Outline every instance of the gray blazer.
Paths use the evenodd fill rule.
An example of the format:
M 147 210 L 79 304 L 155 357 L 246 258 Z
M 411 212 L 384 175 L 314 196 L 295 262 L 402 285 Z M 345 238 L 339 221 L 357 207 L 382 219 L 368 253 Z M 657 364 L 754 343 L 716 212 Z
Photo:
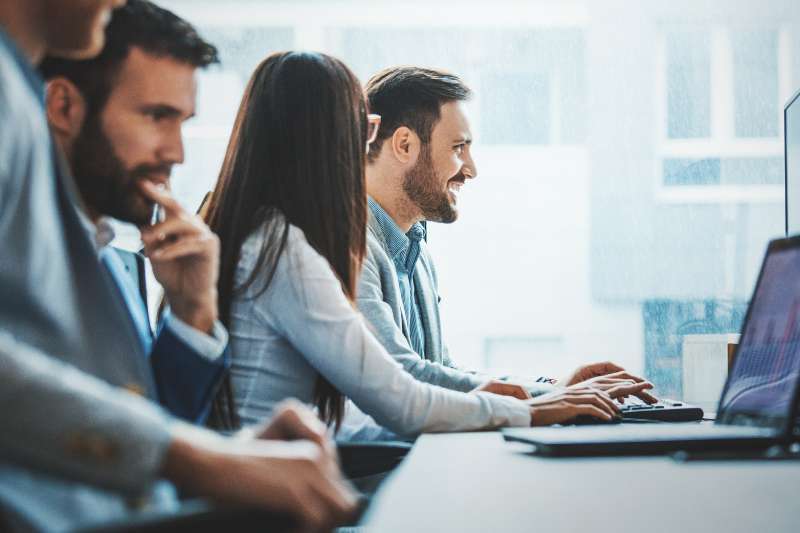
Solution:
M 487 380 L 490 376 L 458 368 L 451 358 L 443 340 L 439 308 L 438 280 L 434 264 L 425 242 L 421 242 L 421 251 L 415 270 L 413 279 L 420 309 L 420 317 L 425 336 L 425 354 L 417 354 L 410 345 L 408 320 L 405 314 L 396 268 L 390 256 L 386 238 L 374 214 L 368 210 L 367 251 L 359 281 L 357 302 L 359 309 L 373 327 L 373 332 L 395 359 L 410 373 L 419 380 L 458 391 L 470 391 Z M 552 391 L 552 385 L 536 383 L 534 379 L 514 379 L 522 382 L 534 395 Z
M 71 181 L 62 167 L 60 176 L 54 174 L 54 154 L 41 100 L 41 82 L 0 28 L 0 240 L 4 248 L 0 258 L 0 452 L 0 507 L 15 525 L 25 524 L 44 530 L 61 530 L 126 516 L 132 509 L 130 501 L 145 501 L 151 494 L 172 433 L 171 421 L 161 409 L 145 399 L 120 389 L 124 388 L 152 398 L 155 390 L 149 366 L 111 279 L 99 261 L 87 231 L 75 210 L 76 195 Z M 175 502 L 158 491 L 153 501 L 157 506 Z
M 359 309 L 373 327 L 374 333 L 392 356 L 410 373 L 419 380 L 463 392 L 471 390 L 481 384 L 487 377 L 457 369 L 451 360 L 442 338 L 436 271 L 425 242 L 420 242 L 421 250 L 413 279 L 420 309 L 420 317 L 425 337 L 425 354 L 417 354 L 411 347 L 408 337 L 409 327 L 402 300 L 398 277 L 394 264 L 389 254 L 386 238 L 371 209 L 368 213 L 367 251 L 359 281 L 357 302 Z

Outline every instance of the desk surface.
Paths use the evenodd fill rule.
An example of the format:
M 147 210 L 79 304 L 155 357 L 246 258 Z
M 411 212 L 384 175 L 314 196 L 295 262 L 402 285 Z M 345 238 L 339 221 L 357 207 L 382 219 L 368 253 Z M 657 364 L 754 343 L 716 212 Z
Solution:
M 528 445 L 505 443 L 499 433 L 459 433 L 422 436 L 404 462 L 379 491 L 365 519 L 369 532 L 518 532 L 545 531 L 549 533 L 582 531 L 588 533 L 607 531 L 644 533 L 675 532 L 775 533 L 800 531 L 800 462 L 788 461 L 701 462 L 679 463 L 664 457 L 626 458 L 543 458 L 530 455 Z

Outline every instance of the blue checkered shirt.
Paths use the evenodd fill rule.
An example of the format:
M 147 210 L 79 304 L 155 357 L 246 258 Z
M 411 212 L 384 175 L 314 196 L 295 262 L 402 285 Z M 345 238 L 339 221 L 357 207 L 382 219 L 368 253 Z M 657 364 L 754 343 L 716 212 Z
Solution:
M 397 272 L 400 289 L 408 325 L 408 339 L 414 351 L 423 358 L 425 353 L 425 333 L 421 324 L 419 303 L 417 298 L 413 279 L 415 267 L 420 254 L 420 241 L 426 238 L 426 229 L 422 223 L 415 223 L 405 235 L 393 220 L 375 200 L 368 198 L 369 207 L 376 219 L 386 239 L 389 254 L 393 261 Z

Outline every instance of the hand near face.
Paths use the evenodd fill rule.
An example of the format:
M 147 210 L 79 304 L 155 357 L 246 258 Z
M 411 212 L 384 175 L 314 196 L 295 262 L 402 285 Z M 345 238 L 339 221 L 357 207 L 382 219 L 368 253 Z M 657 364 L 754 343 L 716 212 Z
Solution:
M 602 362 L 582 366 L 570 375 L 559 381 L 560 385 L 569 388 L 577 385 L 582 386 L 590 386 L 606 392 L 612 397 L 621 401 L 628 396 L 632 395 L 636 396 L 648 404 L 656 403 L 658 399 L 646 391 L 653 388 L 653 384 L 643 378 L 629 373 L 619 366 L 610 362 Z
M 163 222 L 140 228 L 145 254 L 150 259 L 155 277 L 164 288 L 167 300 L 174 314 L 183 321 L 201 331 L 210 332 L 217 317 L 217 287 L 219 260 L 219 240 L 198 216 L 186 212 L 168 191 L 160 189 L 145 179 L 139 182 L 140 191 L 147 198 L 164 208 L 167 217 Z
M 476 388 L 470 392 L 489 392 L 494 394 L 514 397 L 521 400 L 532 399 L 529 391 L 522 386 L 517 384 L 496 380 L 490 380 Z

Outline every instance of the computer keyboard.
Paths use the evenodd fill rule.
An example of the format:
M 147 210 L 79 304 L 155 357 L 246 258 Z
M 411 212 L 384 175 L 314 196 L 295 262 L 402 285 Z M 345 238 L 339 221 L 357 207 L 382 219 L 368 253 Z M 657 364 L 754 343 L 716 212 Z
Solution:
M 621 407 L 621 413 L 624 421 L 629 419 L 648 420 L 671 422 L 678 422 L 697 421 L 702 419 L 704 414 L 702 408 L 677 401 L 666 399 L 661 399 L 658 403 L 649 405 L 645 404 L 627 404 Z

